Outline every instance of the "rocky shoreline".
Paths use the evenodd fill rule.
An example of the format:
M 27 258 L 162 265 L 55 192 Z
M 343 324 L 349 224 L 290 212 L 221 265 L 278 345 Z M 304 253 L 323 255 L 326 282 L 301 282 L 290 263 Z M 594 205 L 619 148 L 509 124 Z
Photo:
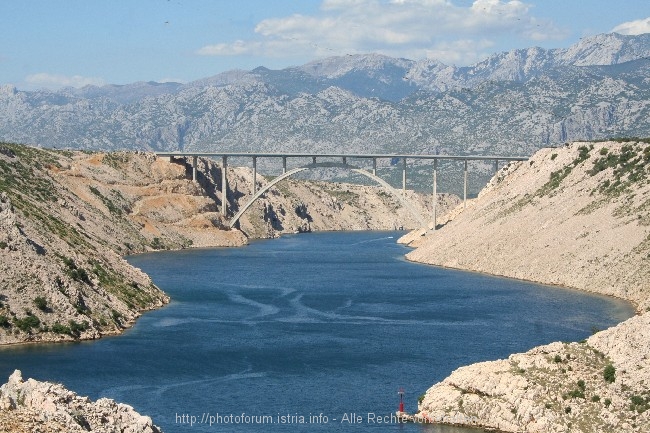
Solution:
M 406 256 L 409 260 L 440 266 L 474 271 L 579 289 L 624 299 L 635 305 L 638 315 L 581 342 L 571 343 L 556 342 L 501 360 L 480 363 L 458 369 L 423 395 L 418 407 L 420 416 L 446 420 L 464 417 L 474 421 L 450 423 L 492 429 L 505 432 L 594 432 L 617 431 L 646 433 L 650 431 L 650 266 L 650 147 L 647 143 L 576 143 L 555 149 L 542 149 L 526 162 L 510 164 L 499 172 L 466 210 L 456 210 L 440 230 L 423 237 L 418 232 L 406 236 L 400 241 L 417 248 Z
M 94 402 L 85 397 L 81 397 L 59 384 L 37 381 L 33 379 L 23 380 L 21 372 L 17 369 L 9 378 L 7 383 L 0 387 L 0 431 L 16 433 L 80 433 L 89 431 L 99 433 L 161 433 L 160 429 L 153 424 L 150 417 L 140 415 L 130 406 L 106 398 L 102 398 Z

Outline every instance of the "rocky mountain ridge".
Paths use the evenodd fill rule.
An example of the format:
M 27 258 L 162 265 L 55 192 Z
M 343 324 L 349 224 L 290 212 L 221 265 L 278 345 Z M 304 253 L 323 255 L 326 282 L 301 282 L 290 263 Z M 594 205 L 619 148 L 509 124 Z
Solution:
M 298 67 L 275 71 L 261 67 L 251 71 L 233 71 L 183 85 L 176 83 L 136 83 L 131 85 L 25 92 L 6 85 L 0 89 L 0 139 L 59 148 L 221 151 L 329 152 L 479 154 L 528 155 L 543 146 L 562 144 L 567 141 L 650 135 L 650 85 L 650 35 L 628 36 L 608 34 L 586 38 L 568 49 L 547 50 L 536 48 L 500 53 L 469 67 L 448 66 L 432 60 L 418 62 L 375 55 L 351 56 L 325 59 Z M 412 177 L 416 188 L 428 189 L 429 170 L 416 166 Z M 483 178 L 489 177 L 489 170 L 482 170 Z

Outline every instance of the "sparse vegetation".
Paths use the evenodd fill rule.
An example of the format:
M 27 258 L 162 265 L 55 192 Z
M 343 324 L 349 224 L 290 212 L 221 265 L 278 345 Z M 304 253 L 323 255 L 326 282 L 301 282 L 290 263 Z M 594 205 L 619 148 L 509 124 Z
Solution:
M 640 414 L 650 409 L 650 391 L 645 391 L 645 397 L 642 395 L 634 395 L 630 397 L 630 405 L 629 409 L 636 412 Z
M 81 324 L 73 320 L 69 320 L 68 325 L 63 325 L 58 322 L 51 326 L 51 331 L 58 334 L 62 334 L 69 335 L 75 338 L 79 338 L 80 334 L 90 328 L 89 322 L 84 320 Z
M 90 186 L 89 188 L 92 193 L 98 197 L 109 211 L 109 212 L 118 216 L 122 216 L 123 210 L 118 206 L 110 199 L 102 194 L 96 187 Z
M 41 322 L 39 318 L 30 313 L 25 317 L 21 319 L 15 319 L 14 324 L 17 328 L 26 333 L 30 333 L 33 328 L 38 328 Z
M 604 369 L 603 376 L 606 382 L 611 383 L 615 382 L 615 374 L 616 370 L 614 366 L 612 364 L 608 364 Z
M 154 249 L 159 250 L 167 249 L 165 245 L 159 237 L 154 237 L 151 243 L 151 247 Z
M 90 278 L 86 270 L 77 266 L 73 259 L 61 256 L 65 266 L 65 272 L 71 279 L 88 284 L 92 284 Z
M 650 146 L 644 146 L 628 144 L 622 146 L 620 153 L 611 153 L 605 148 L 601 149 L 600 155 L 603 157 L 594 160 L 593 166 L 587 173 L 592 176 L 608 169 L 613 169 L 613 175 L 612 179 L 604 179 L 599 185 L 597 190 L 607 195 L 617 195 L 628 188 L 632 184 L 639 182 L 647 182 L 648 176 L 648 166 L 650 166 Z
M 4 328 L 8 328 L 11 327 L 11 324 L 8 318 L 4 315 L 0 315 L 0 327 Z
M 34 305 L 40 310 L 44 312 L 50 312 L 51 310 L 49 306 L 48 307 L 48 302 L 46 298 L 41 296 L 37 296 L 34 300 Z

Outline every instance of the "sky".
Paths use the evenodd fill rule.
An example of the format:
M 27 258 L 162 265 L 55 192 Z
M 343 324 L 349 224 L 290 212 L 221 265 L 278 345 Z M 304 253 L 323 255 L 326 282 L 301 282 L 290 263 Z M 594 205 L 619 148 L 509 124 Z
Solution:
M 526 47 L 566 48 L 587 36 L 615 31 L 624 34 L 650 33 L 650 2 L 646 0 L 261 0 L 0 0 L 0 84 L 11 84 L 23 90 L 129 83 L 140 81 L 167 81 L 188 82 L 234 69 L 250 70 L 260 66 L 276 69 L 301 65 L 320 58 L 353 54 L 376 53 L 415 60 L 430 58 L 458 66 L 472 65 L 493 53 Z

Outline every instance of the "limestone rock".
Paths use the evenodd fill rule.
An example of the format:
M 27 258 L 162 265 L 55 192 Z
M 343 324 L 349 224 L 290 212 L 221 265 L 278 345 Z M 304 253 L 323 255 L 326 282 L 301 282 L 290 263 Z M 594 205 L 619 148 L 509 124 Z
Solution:
M 86 397 L 81 397 L 58 384 L 37 381 L 33 379 L 23 380 L 20 370 L 16 370 L 9 378 L 8 382 L 0 387 L 0 431 L 25 432 L 43 431 L 50 433 L 69 433 L 84 432 L 107 433 L 161 433 L 160 429 L 152 423 L 151 418 L 139 414 L 130 406 L 105 398 L 92 402 Z

